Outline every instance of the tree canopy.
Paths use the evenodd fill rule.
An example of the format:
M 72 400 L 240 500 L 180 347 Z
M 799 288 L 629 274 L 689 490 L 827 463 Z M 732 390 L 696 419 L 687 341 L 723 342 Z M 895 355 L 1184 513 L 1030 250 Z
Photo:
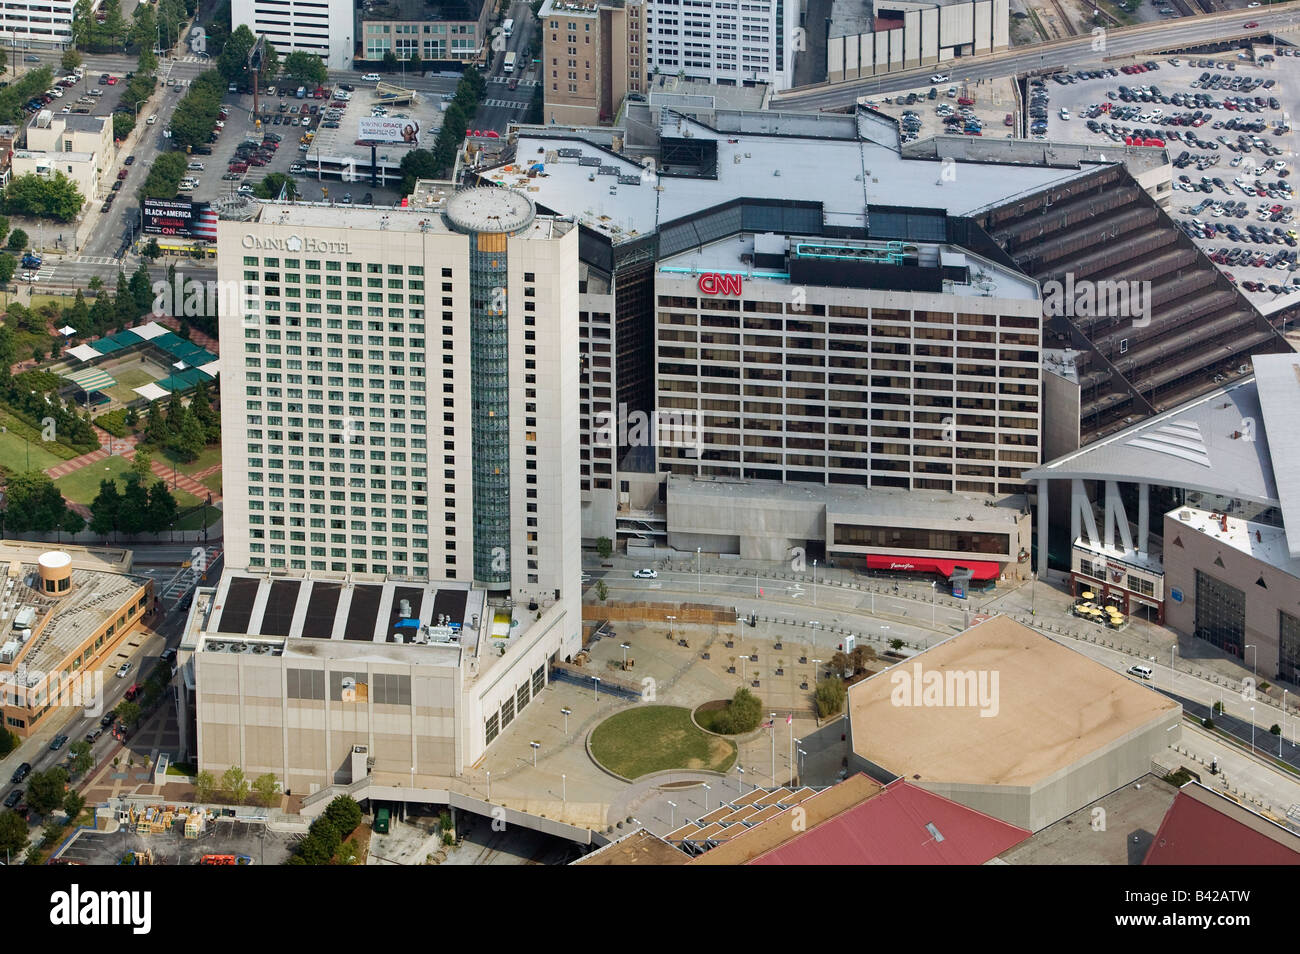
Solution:
M 72 180 L 62 172 L 57 172 L 50 178 L 31 173 L 14 178 L 5 189 L 4 197 L 6 213 L 53 220 L 64 223 L 73 221 L 82 208 L 85 200 Z

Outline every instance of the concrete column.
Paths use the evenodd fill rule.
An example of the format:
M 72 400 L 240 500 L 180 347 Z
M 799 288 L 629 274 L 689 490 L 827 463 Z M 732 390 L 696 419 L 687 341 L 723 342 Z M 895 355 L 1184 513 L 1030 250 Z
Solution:
M 1148 551 L 1150 514 L 1149 509 L 1149 484 L 1144 482 L 1139 484 L 1138 540 L 1135 542 L 1139 556 L 1146 558 Z
M 1091 502 L 1088 497 L 1082 479 L 1072 479 L 1071 486 L 1071 515 L 1072 541 L 1081 537 L 1080 524 L 1081 519 L 1086 530 L 1086 541 L 1095 546 L 1100 545 L 1100 536 L 1098 532 Z
M 1105 544 L 1108 549 L 1115 549 L 1115 532 L 1118 528 L 1121 546 L 1119 548 L 1125 553 L 1131 553 L 1134 549 L 1127 515 L 1116 481 L 1108 480 L 1105 483 Z
M 1037 571 L 1040 578 L 1046 579 L 1048 568 L 1049 523 L 1049 480 L 1041 477 L 1037 482 L 1037 544 L 1038 550 Z

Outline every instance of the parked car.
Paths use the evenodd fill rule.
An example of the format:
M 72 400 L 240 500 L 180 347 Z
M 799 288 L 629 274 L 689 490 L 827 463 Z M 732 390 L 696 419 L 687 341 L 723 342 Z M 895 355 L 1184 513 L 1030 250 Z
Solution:
M 6 796 L 3 803 L 5 807 L 13 809 L 22 799 L 25 792 L 21 789 L 14 789 Z
M 382 79 L 378 73 L 367 73 L 362 76 L 362 82 L 378 82 Z
M 658 575 L 656 570 L 649 568 L 642 568 L 635 571 L 634 577 L 638 579 L 657 579 Z
M 129 662 L 122 664 L 116 672 L 116 678 L 124 678 L 128 675 L 132 668 L 132 664 Z
M 16 769 L 13 774 L 11 779 L 12 783 L 17 784 L 23 781 L 32 771 L 32 765 L 28 762 L 22 762 Z
M 69 738 L 66 734 L 58 734 L 52 741 L 49 747 L 49 751 L 57 751 L 63 747 L 68 742 Z
M 92 744 L 103 734 L 104 730 L 102 727 L 95 727 L 83 738 L 88 744 Z

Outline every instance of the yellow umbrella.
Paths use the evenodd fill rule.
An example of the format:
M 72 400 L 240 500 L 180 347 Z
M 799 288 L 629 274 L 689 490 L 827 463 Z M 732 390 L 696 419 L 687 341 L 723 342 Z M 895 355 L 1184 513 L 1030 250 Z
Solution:
M 1085 599 L 1090 599 L 1094 598 L 1094 593 L 1090 591 L 1085 591 L 1080 595 Z
M 1117 607 L 1108 604 L 1105 608 L 1106 612 L 1113 614 L 1117 612 Z

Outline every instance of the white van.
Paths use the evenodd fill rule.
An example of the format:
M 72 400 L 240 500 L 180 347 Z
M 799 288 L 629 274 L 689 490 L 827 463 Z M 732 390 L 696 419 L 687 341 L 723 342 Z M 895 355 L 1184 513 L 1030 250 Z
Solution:
M 1129 668 L 1128 673 L 1144 680 L 1150 680 L 1153 675 L 1153 671 L 1150 667 L 1143 665 L 1134 665 Z
M 187 169 L 190 171 L 204 171 L 205 167 L 202 162 L 194 161 L 188 162 Z

